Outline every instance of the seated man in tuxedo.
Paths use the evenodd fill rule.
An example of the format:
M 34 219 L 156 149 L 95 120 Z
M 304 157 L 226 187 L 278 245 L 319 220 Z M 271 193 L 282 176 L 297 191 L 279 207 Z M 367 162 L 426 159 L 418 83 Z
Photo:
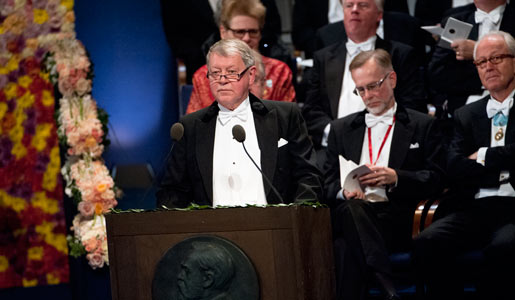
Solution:
M 329 123 L 333 120 L 363 110 L 365 106 L 359 96 L 353 94 L 355 84 L 351 78 L 348 66 L 353 58 L 361 51 L 381 48 L 390 53 L 398 78 L 398 88 L 394 91 L 397 101 L 407 107 L 421 110 L 425 110 L 425 99 L 424 89 L 416 58 L 412 47 L 393 41 L 386 41 L 376 36 L 376 31 L 382 16 L 382 7 L 378 7 L 375 0 L 343 0 L 344 24 L 348 39 L 315 52 L 314 59 L 314 66 L 310 73 L 307 84 L 306 97 L 303 113 L 307 123 L 309 133 L 317 149 L 323 149 L 327 143 L 327 138 L 330 128 Z M 318 158 L 322 166 L 324 158 L 321 154 Z
M 394 93 L 398 78 L 392 66 L 390 55 L 382 49 L 376 50 L 362 52 L 355 57 L 349 68 L 356 86 L 355 90 L 361 97 L 366 109 L 332 122 L 327 149 L 327 161 L 324 169 L 326 177 L 325 182 L 326 195 L 332 209 L 337 277 L 337 299 L 365 299 L 369 279 L 374 277 L 383 289 L 388 299 L 397 299 L 397 294 L 392 282 L 389 252 L 396 250 L 407 250 L 411 241 L 412 216 L 416 206 L 419 201 L 439 191 L 442 180 L 440 137 L 434 117 L 406 108 L 396 101 Z M 372 172 L 358 178 L 363 190 L 350 190 L 342 189 L 339 165 L 339 155 L 359 165 L 367 165 Z
M 419 62 L 421 66 L 427 63 L 425 45 L 426 41 L 432 38 L 428 32 L 421 29 L 421 23 L 417 18 L 413 17 L 406 13 L 383 11 L 382 17 L 377 28 L 376 33 L 381 39 L 400 42 L 413 47 L 416 53 Z M 317 30 L 316 35 L 316 50 L 321 49 L 330 45 L 347 39 L 343 20 L 325 25 Z M 375 0 L 379 8 L 382 0 Z
M 216 101 L 208 107 L 182 117 L 181 122 L 184 126 L 184 136 L 175 146 L 167 168 L 167 172 L 157 193 L 158 206 L 164 205 L 168 207 L 184 207 L 193 202 L 200 205 L 223 206 L 242 206 L 246 204 L 264 205 L 268 203 L 315 201 L 321 199 L 321 174 L 316 165 L 315 154 L 302 117 L 295 103 L 261 100 L 248 92 L 255 79 L 256 68 L 252 49 L 244 41 L 233 39 L 224 39 L 213 45 L 207 55 L 208 75 L 211 89 Z M 231 133 L 235 125 L 240 125 L 246 131 L 245 147 L 234 139 Z M 256 168 L 251 158 L 261 167 L 263 174 Z M 263 180 L 268 179 L 273 185 L 267 184 Z
M 451 115 L 458 108 L 466 104 L 479 100 L 489 93 L 483 86 L 473 63 L 473 51 L 476 40 L 491 31 L 498 30 L 505 31 L 513 35 L 515 34 L 515 3 L 509 3 L 505 0 L 474 0 L 474 3 L 464 6 L 449 16 L 473 25 L 468 39 L 456 40 L 451 44 L 452 50 L 437 46 L 428 65 L 427 78 L 429 87 L 432 91 L 432 102 L 438 106 L 445 105 Z M 443 27 L 447 23 L 448 17 L 441 22 Z
M 455 128 L 450 145 L 448 161 L 449 173 L 453 183 L 450 189 L 457 189 L 455 202 L 461 203 L 464 207 L 439 219 L 417 237 L 414 244 L 414 258 L 421 275 L 425 276 L 430 299 L 462 299 L 464 288 L 457 273 L 456 256 L 468 250 L 482 250 L 485 260 L 483 265 L 485 269 L 479 271 L 483 276 L 478 290 L 485 293 L 478 299 L 513 299 L 513 283 L 515 279 L 515 114 L 513 107 L 515 88 L 515 40 L 509 33 L 494 31 L 483 36 L 476 44 L 474 51 L 474 61 L 482 83 L 491 94 L 476 102 L 467 105 L 455 111 L 454 120 Z

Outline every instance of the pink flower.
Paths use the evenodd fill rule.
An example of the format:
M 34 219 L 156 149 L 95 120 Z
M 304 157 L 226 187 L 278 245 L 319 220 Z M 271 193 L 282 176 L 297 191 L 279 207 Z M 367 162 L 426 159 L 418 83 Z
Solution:
M 78 95 L 83 95 L 91 90 L 91 81 L 84 78 L 79 78 L 75 85 L 76 91 Z
M 102 268 L 104 264 L 104 260 L 103 256 L 99 253 L 97 252 L 93 252 L 95 253 L 90 253 L 86 255 L 86 257 L 88 260 L 89 265 L 94 269 L 98 268 Z
M 64 78 L 70 74 L 70 71 L 66 63 L 61 62 L 56 65 L 56 68 L 59 74 L 59 76 Z
M 90 62 L 87 57 L 83 56 L 80 56 L 77 60 L 76 65 L 78 69 L 82 69 L 83 70 L 88 71 L 90 66 Z
M 84 244 L 84 246 L 87 252 L 94 252 L 99 248 L 101 248 L 101 241 L 95 237 L 96 238 L 91 238 L 87 240 Z
M 69 97 L 72 95 L 73 91 L 73 87 L 70 83 L 67 76 L 62 78 L 60 76 L 59 81 L 59 85 L 58 83 L 59 90 L 63 96 L 68 97 Z
M 78 205 L 78 209 L 81 214 L 86 217 L 91 217 L 94 213 L 94 205 L 89 201 L 80 201 Z

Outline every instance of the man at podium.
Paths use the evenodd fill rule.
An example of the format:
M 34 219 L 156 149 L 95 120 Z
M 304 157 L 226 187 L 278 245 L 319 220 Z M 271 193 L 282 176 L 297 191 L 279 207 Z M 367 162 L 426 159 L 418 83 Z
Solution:
M 308 136 L 305 123 L 295 103 L 261 100 L 248 92 L 256 77 L 256 68 L 252 51 L 243 41 L 229 39 L 219 41 L 211 47 L 207 56 L 208 76 L 212 93 L 217 100 L 210 106 L 181 118 L 180 122 L 184 127 L 184 135 L 176 142 L 170 159 L 167 164 L 167 172 L 162 181 L 157 194 L 157 207 L 186 207 L 192 202 L 199 205 L 224 206 L 267 205 L 265 204 L 316 201 L 322 198 L 321 174 L 316 165 L 315 155 L 312 144 Z

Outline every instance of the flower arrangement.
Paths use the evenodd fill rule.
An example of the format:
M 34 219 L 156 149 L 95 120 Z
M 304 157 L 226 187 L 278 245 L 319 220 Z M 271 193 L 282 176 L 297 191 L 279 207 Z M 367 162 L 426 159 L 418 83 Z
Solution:
M 57 87 L 62 97 L 59 101 L 60 105 L 57 120 L 59 126 L 58 133 L 60 142 L 67 148 L 67 160 L 62 169 L 62 174 L 66 182 L 65 194 L 75 199 L 79 213 L 74 217 L 72 229 L 75 235 L 68 237 L 71 256 L 79 256 L 85 254 L 91 267 L 95 269 L 108 265 L 107 241 L 104 214 L 117 205 L 114 182 L 101 158 L 104 148 L 107 118 L 103 117 L 103 124 L 98 115 L 106 115 L 103 111 L 99 111 L 95 101 L 91 96 L 92 76 L 91 64 L 83 46 L 77 39 L 64 35 L 57 35 L 51 40 L 50 50 L 45 60 L 45 64 L 50 74 L 49 78 Z
M 93 74 L 92 65 L 82 43 L 76 39 L 75 29 L 74 0 L 0 0 L 0 221 L 5 216 L 14 216 L 17 221 L 8 222 L 17 226 L 8 230 L 12 235 L 5 238 L 0 234 L 0 288 L 23 285 L 28 286 L 66 282 L 68 277 L 68 266 L 65 258 L 68 253 L 67 240 L 71 256 L 85 255 L 92 268 L 98 268 L 108 264 L 107 247 L 104 213 L 117 205 L 114 183 L 101 158 L 104 148 L 107 144 L 107 114 L 97 106 L 91 95 Z M 73 234 L 67 237 L 62 206 L 62 188 L 64 184 L 66 194 L 74 199 L 77 204 L 78 213 L 73 222 Z M 62 168 L 58 142 L 66 149 L 65 160 Z M 26 239 L 37 242 L 34 246 L 21 241 Z M 45 268 L 41 267 L 41 260 L 48 261 Z M 1 246 L 16 243 L 14 248 Z M 21 261 L 14 261 L 19 256 Z

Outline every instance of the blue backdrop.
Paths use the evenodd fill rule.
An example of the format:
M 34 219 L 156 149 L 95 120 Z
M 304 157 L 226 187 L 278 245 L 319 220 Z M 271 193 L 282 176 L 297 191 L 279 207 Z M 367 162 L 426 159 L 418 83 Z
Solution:
M 122 3 L 113 0 L 103 1 L 76 1 L 76 29 L 78 39 L 82 41 L 89 52 L 94 65 L 93 96 L 101 107 L 107 111 L 110 116 L 109 138 L 112 144 L 104 156 L 109 167 L 131 164 L 149 164 L 156 174 L 163 170 L 164 160 L 171 144 L 169 130 L 172 124 L 177 121 L 178 114 L 177 69 L 162 27 L 160 4 L 158 0 L 145 1 L 129 0 Z M 154 191 L 124 189 L 125 195 L 119 202 L 118 208 L 152 208 L 155 204 Z

